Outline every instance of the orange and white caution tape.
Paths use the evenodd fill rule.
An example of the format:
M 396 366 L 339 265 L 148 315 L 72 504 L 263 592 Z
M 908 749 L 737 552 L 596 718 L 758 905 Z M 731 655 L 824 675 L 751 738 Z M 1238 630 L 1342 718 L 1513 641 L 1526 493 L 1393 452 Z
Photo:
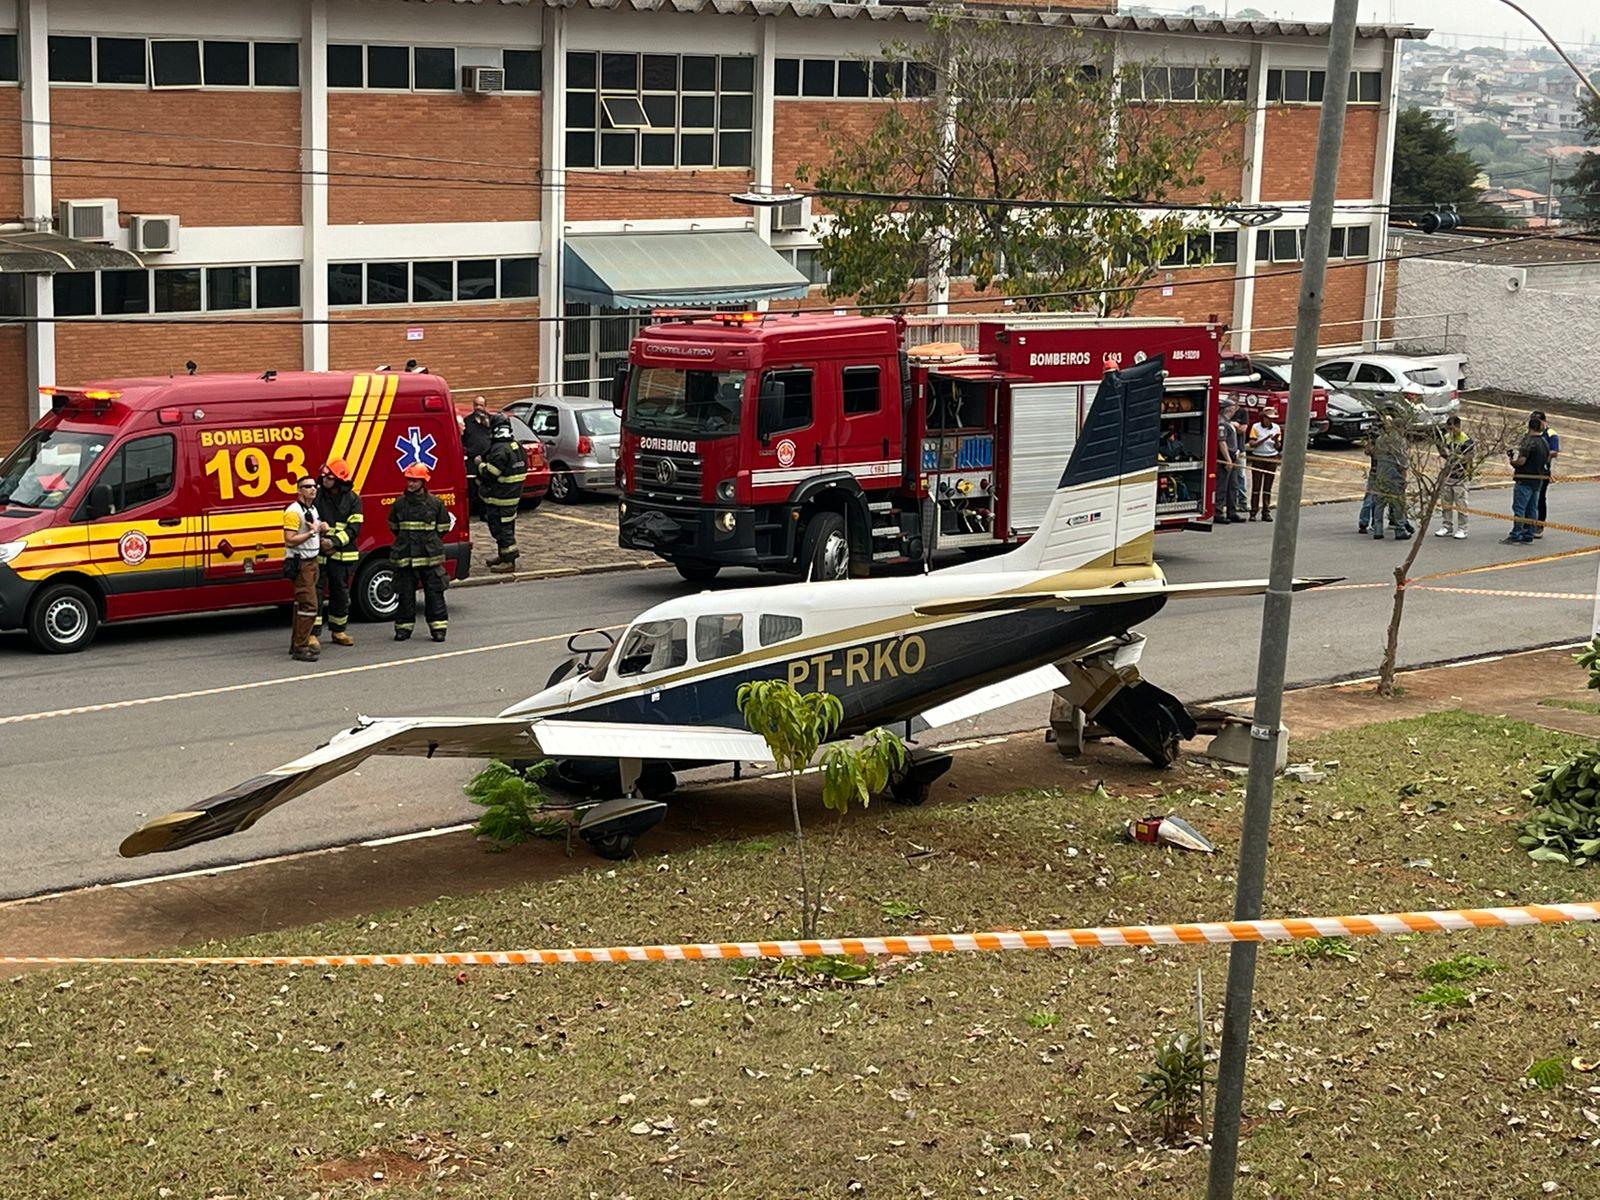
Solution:
M 272 966 L 300 968 L 362 966 L 491 966 L 799 958 L 842 956 L 899 956 L 948 953 L 1202 945 L 1290 941 L 1324 937 L 1367 937 L 1600 921 L 1600 901 L 1492 908 L 1163 925 L 830 939 L 672 944 L 614 947 L 353 955 L 102 957 L 32 956 L 0 957 L 0 966 Z

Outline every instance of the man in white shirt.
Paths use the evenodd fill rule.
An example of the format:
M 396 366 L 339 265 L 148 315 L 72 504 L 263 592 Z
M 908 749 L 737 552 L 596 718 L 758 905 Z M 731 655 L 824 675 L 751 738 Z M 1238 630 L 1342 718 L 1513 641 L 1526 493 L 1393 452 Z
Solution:
M 1262 521 L 1271 522 L 1272 489 L 1282 452 L 1282 429 L 1277 422 L 1275 409 L 1265 409 L 1248 430 L 1247 451 L 1251 477 L 1251 494 L 1248 519 L 1254 521 L 1259 513 Z
M 321 535 L 328 528 L 320 520 L 315 505 L 318 484 L 315 478 L 308 476 L 298 480 L 296 500 L 285 508 L 283 518 L 285 554 L 285 575 L 294 582 L 294 618 L 292 628 L 290 654 L 296 661 L 313 662 L 318 660 L 320 647 L 312 640 L 312 630 L 318 618 L 318 559 Z

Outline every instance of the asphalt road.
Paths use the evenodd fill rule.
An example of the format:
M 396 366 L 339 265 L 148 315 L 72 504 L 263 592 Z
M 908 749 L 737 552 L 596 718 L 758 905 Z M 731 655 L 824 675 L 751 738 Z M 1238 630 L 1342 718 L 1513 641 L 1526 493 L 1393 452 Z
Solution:
M 535 691 L 564 656 L 565 635 L 582 626 L 616 624 L 685 587 L 671 571 L 649 571 L 453 590 L 450 641 L 441 648 L 423 639 L 396 645 L 383 627 L 355 626 L 355 649 L 328 648 L 317 666 L 294 665 L 286 656 L 287 627 L 277 613 L 250 613 L 106 629 L 88 653 L 63 657 L 37 655 L 18 637 L 0 635 L 0 897 L 9 898 L 411 832 L 470 819 L 474 812 L 459 790 L 473 768 L 465 763 L 380 760 L 268 816 L 255 830 L 188 851 L 140 860 L 120 860 L 115 849 L 123 835 L 148 818 L 197 800 L 314 747 L 358 715 L 487 714 Z M 1376 667 L 1390 602 L 1385 586 L 1405 547 L 1356 535 L 1352 503 L 1305 508 L 1298 570 L 1370 585 L 1304 593 L 1296 599 L 1289 679 L 1300 684 L 1372 672 Z M 1410 594 L 1401 661 L 1414 664 L 1582 638 L 1588 634 L 1591 602 L 1433 590 Z M 1154 681 L 1191 701 L 1250 693 L 1254 684 L 1260 600 L 1176 601 L 1147 626 L 1146 674 Z M 1175 582 L 1265 575 L 1271 526 L 1257 524 L 1160 537 L 1157 555 Z M 1555 532 L 1527 548 L 1500 544 L 1505 525 L 1479 519 L 1469 541 L 1428 538 L 1414 574 L 1542 557 L 1592 544 L 1576 534 Z M 1581 556 L 1438 581 L 1439 587 L 1593 593 L 1597 557 Z M 981 718 L 978 731 L 997 732 L 1041 725 L 1048 709 L 1041 698 Z M 1508 512 L 1509 491 L 1488 489 L 1473 496 L 1477 507 Z M 1551 518 L 1593 525 L 1570 508 L 1590 489 L 1572 489 L 1573 504 Z M 82 706 L 110 706 L 94 711 L 15 720 Z

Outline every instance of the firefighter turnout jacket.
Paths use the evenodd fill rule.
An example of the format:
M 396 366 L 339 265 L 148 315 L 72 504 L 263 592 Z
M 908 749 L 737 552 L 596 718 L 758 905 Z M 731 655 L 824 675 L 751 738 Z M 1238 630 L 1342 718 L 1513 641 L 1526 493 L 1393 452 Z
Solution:
M 526 473 L 526 455 L 521 445 L 514 439 L 501 438 L 494 441 L 479 468 L 478 478 L 480 498 L 485 505 L 502 512 L 515 509 L 521 500 Z
M 396 567 L 423 568 L 442 565 L 445 560 L 443 538 L 451 529 L 451 520 L 447 507 L 439 497 L 424 490 L 416 493 L 404 492 L 395 501 L 389 514 L 389 524 L 394 538 L 390 559 Z
M 363 514 L 362 500 L 348 481 L 338 481 L 332 491 L 319 489 L 317 504 L 319 514 L 329 527 L 328 533 L 323 537 L 321 545 L 323 557 L 336 561 L 354 564 L 359 560 L 358 546 L 362 532 Z

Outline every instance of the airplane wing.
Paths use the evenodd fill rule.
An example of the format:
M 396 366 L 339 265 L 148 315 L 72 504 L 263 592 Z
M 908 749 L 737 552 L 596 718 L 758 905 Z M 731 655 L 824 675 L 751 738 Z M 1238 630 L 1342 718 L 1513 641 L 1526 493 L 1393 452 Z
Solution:
M 1065 608 L 1083 605 L 1123 603 L 1154 594 L 1173 599 L 1213 598 L 1258 595 L 1267 592 L 1267 580 L 1240 580 L 1193 583 L 1138 584 L 1048 592 L 1014 592 L 997 595 L 931 602 L 917 606 L 914 611 L 921 616 L 940 617 L 1041 608 Z M 1294 580 L 1293 587 L 1296 592 L 1338 582 L 1339 577 L 1313 577 Z
M 249 829 L 263 815 L 353 769 L 373 755 L 523 759 L 553 756 L 610 758 L 629 757 L 709 761 L 771 761 L 765 741 L 755 734 L 735 729 L 507 718 L 414 718 L 367 719 L 304 756 L 238 784 L 196 805 L 149 821 L 124 839 L 119 850 L 124 858 L 180 849 Z

